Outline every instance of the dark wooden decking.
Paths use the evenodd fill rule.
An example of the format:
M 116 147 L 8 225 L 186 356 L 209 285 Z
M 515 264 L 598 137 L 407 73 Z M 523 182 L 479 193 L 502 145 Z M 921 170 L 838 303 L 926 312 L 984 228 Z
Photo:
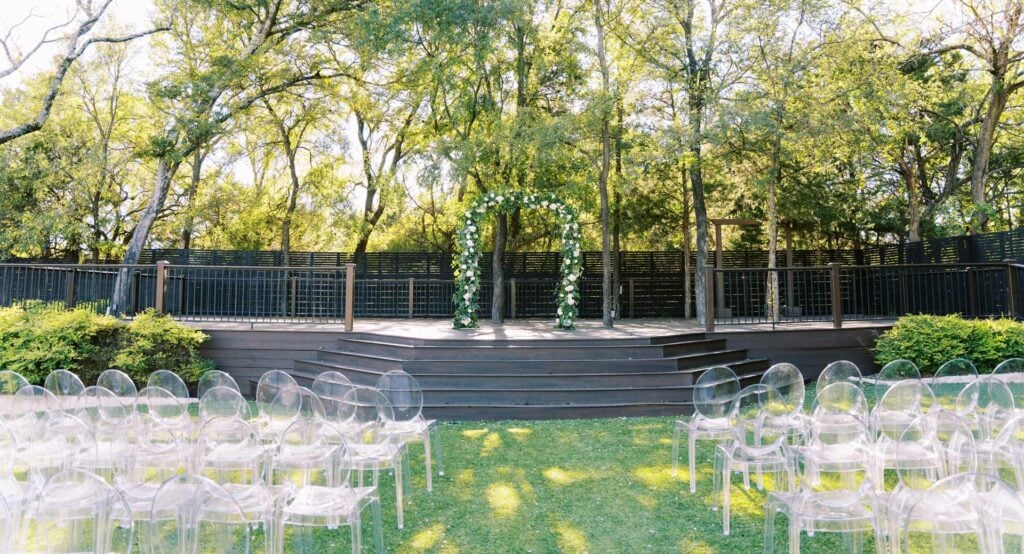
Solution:
M 689 413 L 692 384 L 703 369 L 713 365 L 730 365 L 748 383 L 755 382 L 771 362 L 794 362 L 811 379 L 829 362 L 847 358 L 871 373 L 871 350 L 878 334 L 890 325 L 859 325 L 836 330 L 822 324 L 799 324 L 775 330 L 761 326 L 727 327 L 707 336 L 690 320 L 643 320 L 624 323 L 612 330 L 602 329 L 597 322 L 585 322 L 579 331 L 553 331 L 548 321 L 517 321 L 498 327 L 485 326 L 475 331 L 452 331 L 444 320 L 359 321 L 356 333 L 345 333 L 332 325 L 292 324 L 202 324 L 211 338 L 202 352 L 235 377 L 244 388 L 269 369 L 285 369 L 308 385 L 320 371 L 339 370 L 359 384 L 373 384 L 385 370 L 402 369 L 416 376 L 425 390 L 426 415 L 443 419 L 486 419 L 636 416 Z

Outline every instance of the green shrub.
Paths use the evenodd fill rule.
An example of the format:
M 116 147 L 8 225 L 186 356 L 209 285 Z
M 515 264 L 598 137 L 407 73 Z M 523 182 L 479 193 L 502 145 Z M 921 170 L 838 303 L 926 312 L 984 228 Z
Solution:
M 160 368 L 178 372 L 187 382 L 195 383 L 202 372 L 212 367 L 212 362 L 199 357 L 198 348 L 208 338 L 202 332 L 180 325 L 169 317 L 150 312 L 140 314 L 131 322 L 127 324 L 113 317 L 98 314 L 86 308 L 70 310 L 43 304 L 30 304 L 23 307 L 0 308 L 0 368 L 19 372 L 33 383 L 41 384 L 49 372 L 56 369 L 68 369 L 79 375 L 86 384 L 94 383 L 100 372 L 111 367 L 123 368 L 139 385 L 145 383 L 149 373 Z
M 109 366 L 118 349 L 122 324 L 115 318 L 96 314 L 86 310 L 65 311 L 45 307 L 9 308 L 0 318 L 0 364 L 6 369 L 17 371 L 34 383 L 41 383 L 49 372 L 56 369 L 67 369 L 77 372 L 85 382 L 94 381 L 98 374 Z
M 907 359 L 914 362 L 924 374 L 932 374 L 946 361 L 959 357 L 971 360 L 982 373 L 991 371 L 1002 360 L 1012 357 L 1024 357 L 1024 324 L 1009 319 L 989 320 L 966 320 L 958 315 L 937 316 L 927 315 L 913 315 L 900 318 L 891 329 L 882 334 L 875 346 L 875 359 L 880 366 L 897 359 Z
M 201 374 L 214 366 L 211 361 L 199 357 L 198 348 L 208 337 L 200 331 L 184 326 L 174 321 L 171 317 L 148 311 L 138 315 L 128 326 L 124 335 L 123 345 L 113 360 L 114 366 L 124 371 L 138 383 L 143 383 L 154 370 L 167 369 L 179 374 L 187 383 L 196 383 Z

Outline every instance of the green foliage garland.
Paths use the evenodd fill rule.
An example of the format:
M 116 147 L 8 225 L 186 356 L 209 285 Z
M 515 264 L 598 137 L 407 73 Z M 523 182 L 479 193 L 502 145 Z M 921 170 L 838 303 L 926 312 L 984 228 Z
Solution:
M 561 280 L 557 298 L 558 303 L 555 327 L 562 329 L 574 329 L 580 302 L 579 283 L 582 273 L 579 224 L 576 210 L 563 201 L 550 194 L 513 191 L 488 193 L 477 199 L 465 213 L 462 229 L 457 234 L 459 252 L 453 263 L 455 278 L 455 312 L 452 325 L 457 329 L 478 327 L 477 312 L 479 305 L 479 264 L 482 251 L 480 242 L 481 222 L 490 212 L 510 213 L 519 208 L 540 208 L 553 212 L 561 228 Z

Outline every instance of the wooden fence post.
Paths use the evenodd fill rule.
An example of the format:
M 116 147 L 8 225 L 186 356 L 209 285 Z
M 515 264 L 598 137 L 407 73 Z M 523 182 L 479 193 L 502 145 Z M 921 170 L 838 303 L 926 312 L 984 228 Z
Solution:
M 517 285 L 516 278 L 512 277 L 514 278 L 509 279 L 510 295 L 509 301 L 510 307 L 510 319 L 517 319 Z
M 76 277 L 77 269 L 73 268 L 66 272 L 65 297 L 65 309 L 71 310 L 75 307 L 77 298 L 76 281 L 77 281 Z
M 713 332 L 715 329 L 715 301 L 714 266 L 709 264 L 705 268 L 705 332 Z
M 414 294 L 415 281 L 414 277 L 408 277 L 408 318 L 412 319 L 414 316 L 414 308 L 415 292 Z
M 156 312 L 161 314 L 165 312 L 165 306 L 164 304 L 165 294 L 166 272 L 170 262 L 164 261 L 158 261 L 156 265 L 156 271 L 155 294 L 154 305 Z
M 1020 302 L 1020 290 L 1018 276 L 1018 269 L 1013 260 L 1007 260 L 1007 272 L 1006 274 L 1007 284 L 1006 288 L 1007 292 L 1007 308 L 1009 313 L 1012 318 L 1017 319 L 1021 307 Z
M 353 331 L 354 307 L 354 292 L 355 272 L 356 264 L 349 263 L 344 265 L 346 269 L 345 288 L 345 310 L 344 325 L 346 333 Z
M 842 328 L 842 314 L 840 270 L 841 264 L 837 262 L 832 262 L 827 265 L 830 269 L 831 279 L 831 300 L 833 315 L 833 328 L 838 329 Z

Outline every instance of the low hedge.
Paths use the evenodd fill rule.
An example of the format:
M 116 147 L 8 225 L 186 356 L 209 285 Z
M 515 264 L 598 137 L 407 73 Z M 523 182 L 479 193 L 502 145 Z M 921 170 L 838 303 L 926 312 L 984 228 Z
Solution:
M 203 372 L 213 367 L 213 363 L 199 356 L 198 348 L 208 337 L 200 331 L 181 325 L 169 317 L 150 311 L 138 315 L 130 323 L 86 309 L 65 310 L 44 304 L 31 304 L 23 307 L 0 308 L 0 369 L 17 371 L 33 383 L 41 384 L 49 372 L 56 369 L 68 369 L 78 374 L 86 384 L 92 384 L 101 372 L 112 367 L 124 370 L 139 384 L 144 384 L 150 373 L 159 369 L 167 369 L 176 372 L 189 383 L 195 383 Z
M 1024 324 L 1011 319 L 977 320 L 965 319 L 958 315 L 935 316 L 931 315 L 913 315 L 900 318 L 892 328 L 881 335 L 875 346 L 875 359 L 879 366 L 900 358 L 915 362 L 923 374 L 932 374 L 946 361 L 959 357 L 971 360 L 981 373 L 989 372 L 1004 359 L 1015 357 L 1024 357 Z

